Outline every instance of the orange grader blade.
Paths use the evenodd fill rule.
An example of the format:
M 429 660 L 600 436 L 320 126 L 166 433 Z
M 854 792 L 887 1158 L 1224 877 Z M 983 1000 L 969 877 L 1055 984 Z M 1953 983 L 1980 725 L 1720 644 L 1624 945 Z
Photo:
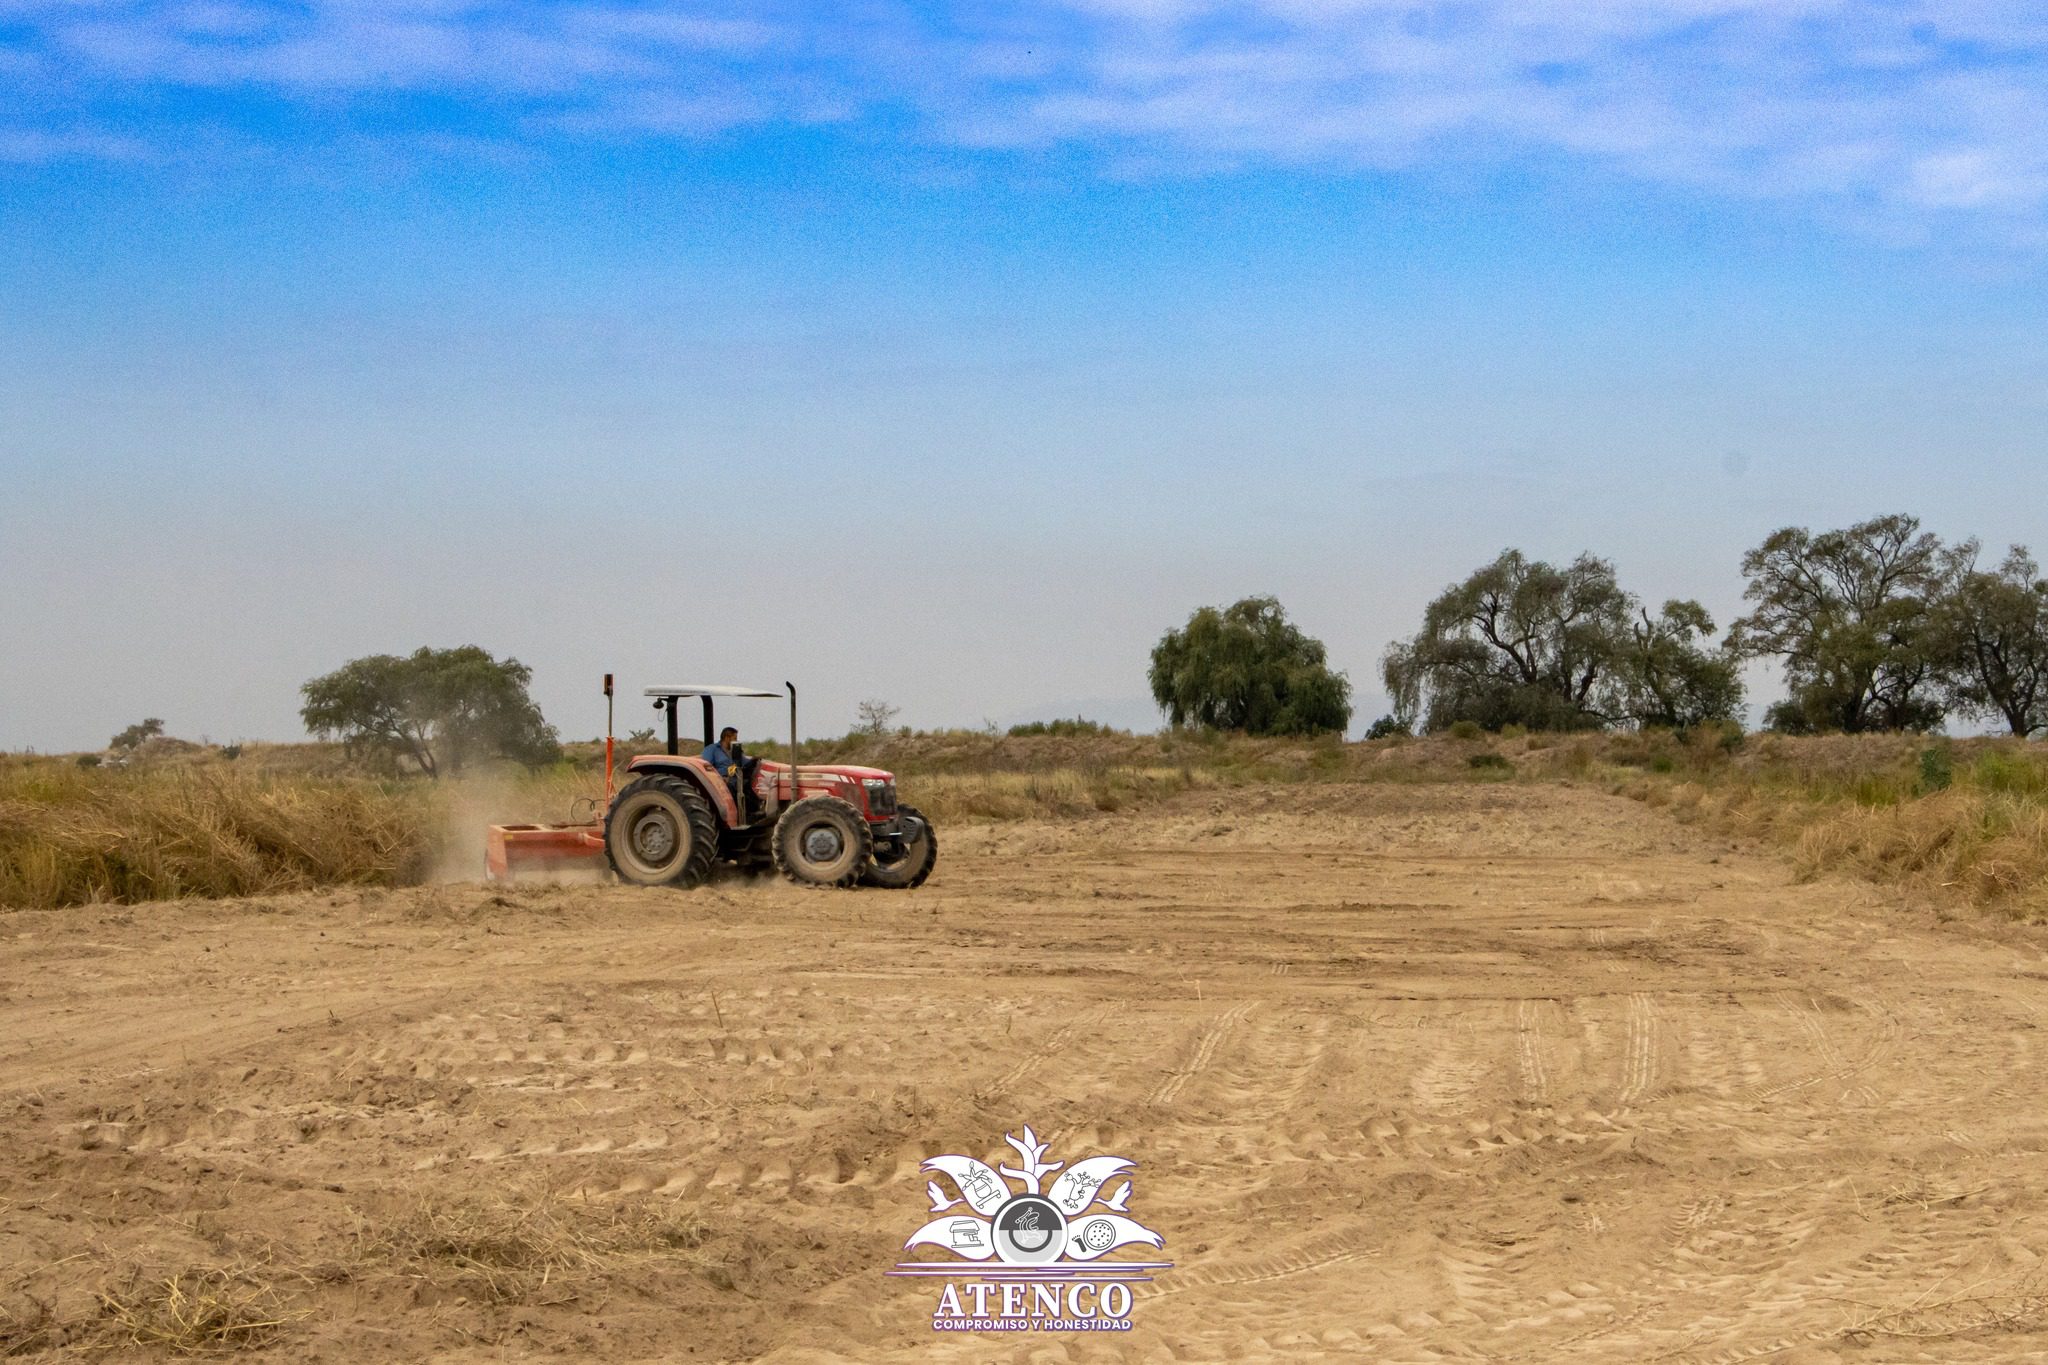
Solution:
M 604 871 L 604 840 L 601 826 L 596 823 L 569 825 L 491 825 L 488 830 L 486 854 L 486 878 L 495 881 L 509 880 L 525 873 L 569 871 Z

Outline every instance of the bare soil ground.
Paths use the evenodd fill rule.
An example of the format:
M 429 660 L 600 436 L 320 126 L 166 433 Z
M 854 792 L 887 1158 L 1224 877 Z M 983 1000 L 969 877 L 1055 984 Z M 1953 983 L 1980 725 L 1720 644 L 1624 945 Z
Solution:
M 950 830 L 934 882 L 911 895 L 824 893 L 737 878 L 694 893 L 474 886 L 8 915 L 0 932 L 0 1346 L 31 1356 L 133 1348 L 212 1305 L 220 1339 L 296 1360 L 1069 1358 L 1684 1361 L 2020 1360 L 2048 1352 L 2048 1048 L 2048 955 L 2020 929 L 1938 916 L 1845 881 L 1794 885 L 1784 865 L 1617 798 L 1564 786 L 1381 785 L 1193 793 L 1134 815 Z M 1125 1337 L 935 1337 L 932 1285 L 882 1277 L 928 1209 L 920 1160 L 941 1151 L 990 1152 L 1027 1122 L 1063 1157 L 1113 1151 L 1141 1162 L 1131 1210 L 1164 1233 L 1175 1268 L 1142 1290 Z

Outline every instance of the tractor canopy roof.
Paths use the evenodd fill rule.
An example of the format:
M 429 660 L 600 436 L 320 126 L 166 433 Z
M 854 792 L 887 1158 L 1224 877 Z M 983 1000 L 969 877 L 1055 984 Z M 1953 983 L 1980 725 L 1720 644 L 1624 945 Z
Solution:
M 782 698 L 785 694 L 780 690 L 767 690 L 731 685 L 683 684 L 685 685 L 654 686 L 644 689 L 644 696 L 660 698 L 686 697 Z

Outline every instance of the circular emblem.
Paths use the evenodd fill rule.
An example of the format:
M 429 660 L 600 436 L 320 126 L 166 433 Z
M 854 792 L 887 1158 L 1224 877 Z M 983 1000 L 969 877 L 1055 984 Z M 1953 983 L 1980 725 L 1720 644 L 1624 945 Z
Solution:
M 1086 1225 L 1083 1231 L 1083 1240 L 1088 1250 L 1098 1253 L 1108 1249 L 1114 1241 L 1115 1235 L 1114 1225 L 1103 1219 L 1096 1219 Z
M 1033 1265 L 1049 1263 L 1060 1258 L 1065 1245 L 1066 1225 L 1064 1217 L 1050 1200 L 1040 1195 L 1026 1194 L 1012 1198 L 997 1211 L 994 1220 L 994 1241 L 997 1257 L 1005 1263 Z

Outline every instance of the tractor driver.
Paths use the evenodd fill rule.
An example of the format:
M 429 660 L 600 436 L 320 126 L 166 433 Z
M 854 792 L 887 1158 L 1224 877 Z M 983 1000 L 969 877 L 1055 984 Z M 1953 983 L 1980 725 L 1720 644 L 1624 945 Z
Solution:
M 728 726 L 720 731 L 717 742 L 705 746 L 701 757 L 741 793 L 751 790 L 754 771 L 759 760 L 746 755 L 739 742 L 737 728 Z

